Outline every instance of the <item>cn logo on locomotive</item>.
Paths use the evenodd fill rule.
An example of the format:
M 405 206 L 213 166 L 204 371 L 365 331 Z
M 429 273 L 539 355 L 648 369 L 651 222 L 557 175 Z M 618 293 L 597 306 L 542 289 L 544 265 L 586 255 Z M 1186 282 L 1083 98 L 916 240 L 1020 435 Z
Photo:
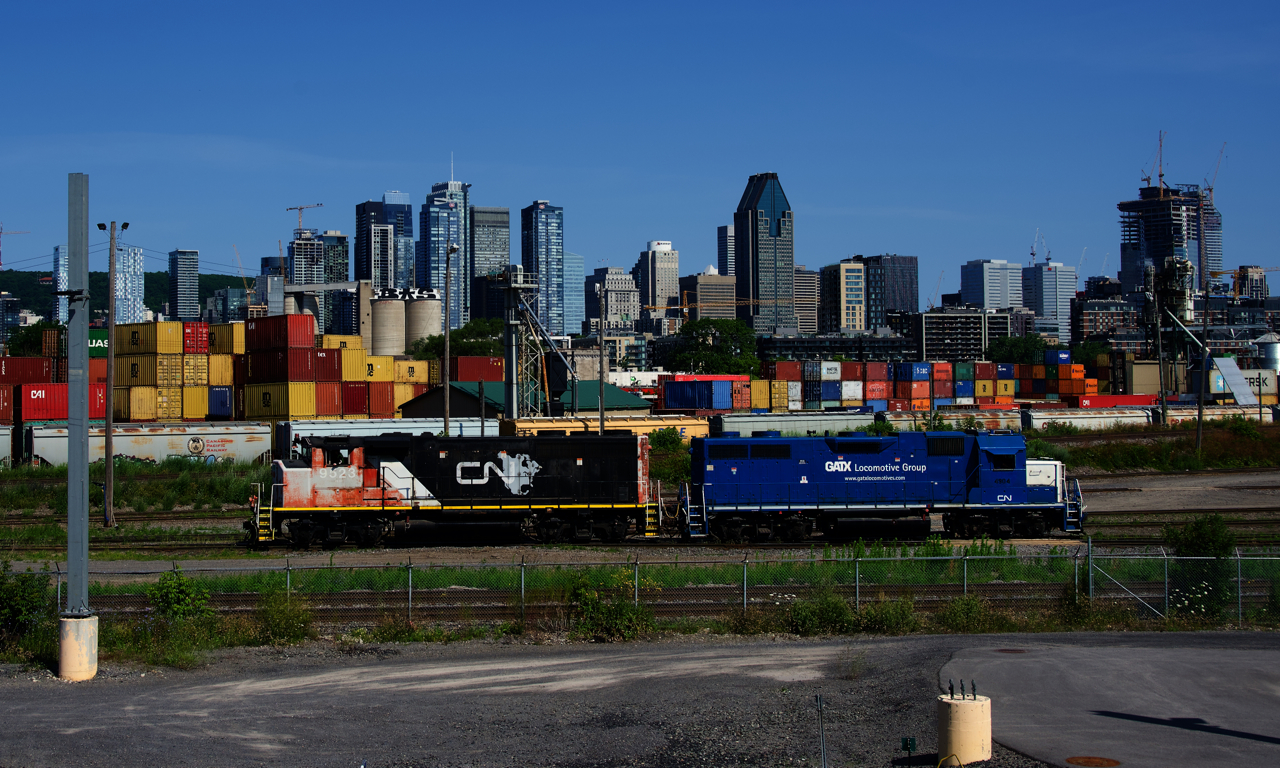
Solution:
M 500 451 L 499 457 L 503 465 L 500 469 L 494 462 L 477 462 L 459 462 L 456 466 L 456 480 L 461 485 L 480 485 L 487 484 L 491 473 L 497 475 L 512 494 L 519 495 L 527 495 L 531 487 L 533 476 L 542 468 L 526 454 L 512 456 Z M 464 477 L 464 469 L 481 468 L 480 477 Z

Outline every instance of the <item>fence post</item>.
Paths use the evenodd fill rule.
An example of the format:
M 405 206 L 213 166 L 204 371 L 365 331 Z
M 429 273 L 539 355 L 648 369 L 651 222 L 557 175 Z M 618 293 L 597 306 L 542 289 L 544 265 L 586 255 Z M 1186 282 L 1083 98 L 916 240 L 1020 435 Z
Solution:
M 742 606 L 744 615 L 747 609 L 748 600 L 747 591 L 747 577 L 748 555 L 744 553 L 744 557 L 742 565 Z
M 1166 619 L 1169 615 L 1169 575 L 1168 554 L 1162 546 L 1161 549 L 1164 565 L 1164 612 Z
M 1243 586 L 1241 553 L 1238 547 L 1236 550 L 1237 570 L 1237 626 L 1242 628 L 1243 624 L 1242 600 Z
M 525 596 L 526 570 L 525 557 L 522 555 L 520 567 L 520 620 L 523 625 L 525 621 L 526 600 Z
M 967 596 L 967 586 L 968 582 L 967 567 L 967 562 L 968 558 L 967 554 L 962 557 L 963 567 L 963 594 Z
M 1087 538 L 1087 556 L 1088 578 L 1088 595 L 1091 601 L 1094 596 L 1093 558 L 1091 536 Z
M 290 560 L 286 557 L 286 591 L 287 595 L 291 596 L 291 567 Z
M 860 611 L 860 556 L 855 559 L 855 610 Z
M 1073 593 L 1078 596 L 1079 589 L 1078 568 L 1078 548 L 1073 554 Z
M 637 559 L 634 563 L 634 591 L 633 604 L 638 607 L 639 601 L 639 586 L 640 582 L 639 571 L 639 561 L 637 556 Z
M 412 610 L 413 588 L 413 568 L 410 556 L 407 566 L 408 584 L 407 615 L 407 622 L 411 624 L 412 622 Z

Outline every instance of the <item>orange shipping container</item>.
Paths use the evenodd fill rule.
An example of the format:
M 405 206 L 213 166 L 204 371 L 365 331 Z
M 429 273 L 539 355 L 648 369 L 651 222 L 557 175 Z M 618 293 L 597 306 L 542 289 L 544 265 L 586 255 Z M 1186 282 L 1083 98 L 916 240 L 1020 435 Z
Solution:
M 1046 379 L 1046 367 L 1042 365 L 1032 365 L 1032 374 L 1031 378 L 1036 379 Z
M 890 399 L 891 390 L 890 392 L 891 382 L 875 380 L 867 380 L 864 385 L 864 400 L 885 400 Z
M 1013 396 L 1001 396 L 997 395 L 994 399 L 994 403 L 1005 404 L 1011 404 L 1015 401 Z
M 316 407 L 316 417 L 338 417 L 342 415 L 342 382 L 317 382 L 315 387 Z
M 1099 386 L 1098 379 L 1085 379 L 1085 395 L 1094 395 L 1098 394 L 1098 388 Z
M 369 386 L 369 415 L 376 417 L 389 417 L 394 415 L 396 408 L 394 397 L 394 383 L 387 381 L 370 381 Z M 370 359 L 374 359 L 371 355 Z
M 931 402 L 927 397 L 922 399 L 912 399 L 910 402 L 912 411 L 931 411 Z
M 105 357 L 100 358 L 89 358 L 89 383 L 93 384 L 98 383 L 104 384 L 107 383 L 107 361 Z
M 1069 379 L 1082 380 L 1085 378 L 1085 367 L 1081 364 L 1071 364 L 1067 365 L 1061 364 L 1058 367 L 1060 381 L 1061 380 Z

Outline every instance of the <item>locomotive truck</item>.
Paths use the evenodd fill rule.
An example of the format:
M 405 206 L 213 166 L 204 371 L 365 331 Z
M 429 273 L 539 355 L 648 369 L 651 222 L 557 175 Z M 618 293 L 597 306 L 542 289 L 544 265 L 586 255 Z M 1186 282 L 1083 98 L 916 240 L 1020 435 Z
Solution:
M 848 432 L 826 437 L 782 437 L 780 432 L 758 432 L 746 439 L 733 432 L 692 441 L 692 480 L 680 490 L 679 511 L 685 537 L 714 537 L 726 540 L 803 540 L 816 528 L 833 540 L 878 533 L 899 539 L 923 538 L 930 533 L 930 514 L 941 513 L 944 532 L 950 536 L 1035 537 L 1052 531 L 1081 532 L 1085 507 L 1078 482 L 1068 482 L 1062 462 L 1028 458 L 1023 436 L 977 431 L 906 432 L 880 436 Z

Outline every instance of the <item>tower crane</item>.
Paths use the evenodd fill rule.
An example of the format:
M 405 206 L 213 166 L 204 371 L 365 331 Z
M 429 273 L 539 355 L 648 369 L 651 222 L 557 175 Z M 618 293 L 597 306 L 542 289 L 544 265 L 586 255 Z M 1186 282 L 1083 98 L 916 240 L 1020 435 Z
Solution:
M 1219 154 L 1212 180 L 1206 179 L 1205 190 L 1208 194 L 1211 206 L 1214 201 L 1214 191 L 1218 175 L 1225 150 L 1226 142 L 1224 142 Z
M 20 231 L 4 230 L 2 222 L 0 224 L 0 239 L 2 239 L 2 236 L 6 234 L 12 235 L 23 234 L 29 234 L 29 231 Z M 0 256 L 0 269 L 2 269 L 2 256 Z
M 941 271 L 935 289 L 928 302 L 928 306 L 930 310 L 935 309 L 935 300 L 939 295 L 941 283 L 946 271 Z
M 1082 255 L 1079 264 L 1077 268 L 1077 275 L 1081 274 L 1082 269 L 1085 262 L 1086 258 L 1085 254 L 1087 253 L 1087 245 L 1082 251 Z
M 1246 280 L 1245 266 L 1232 270 L 1225 270 L 1211 271 L 1207 274 L 1212 278 L 1228 275 L 1233 275 L 1233 297 L 1239 298 L 1242 294 L 1242 288 Z M 1251 269 L 1254 272 L 1263 272 L 1263 273 L 1280 271 L 1280 267 L 1259 267 Z
M 249 303 L 249 296 L 250 292 L 248 283 L 242 265 L 237 246 L 233 243 L 233 249 L 244 288 L 246 296 L 245 297 L 246 307 Z
M 688 320 L 688 309 L 696 309 L 726 308 L 733 307 L 793 303 L 782 300 L 756 300 L 748 299 L 716 300 L 700 302 L 689 302 L 689 294 L 694 291 L 684 291 L 682 295 L 682 303 L 673 305 L 646 305 L 641 309 L 654 310 L 660 310 L 677 309 L 682 310 L 683 319 Z
M 286 208 L 287 211 L 298 211 L 298 229 L 302 229 L 302 212 L 305 210 L 310 208 L 323 207 L 324 204 L 313 204 L 309 205 L 304 205 Z

